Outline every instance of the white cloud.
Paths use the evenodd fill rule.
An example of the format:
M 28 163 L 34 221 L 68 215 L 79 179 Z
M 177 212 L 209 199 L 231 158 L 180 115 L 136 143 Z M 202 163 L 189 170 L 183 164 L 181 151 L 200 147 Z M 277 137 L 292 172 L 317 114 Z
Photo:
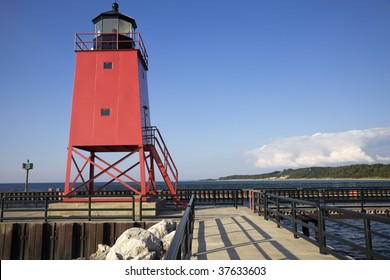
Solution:
M 332 133 L 317 133 L 310 136 L 298 136 L 275 140 L 270 143 L 259 148 L 245 152 L 253 158 L 256 167 L 263 168 L 293 168 L 317 166 L 332 166 L 362 163 L 390 163 L 390 127 L 388 128 L 376 128 L 364 130 L 353 130 L 344 132 Z

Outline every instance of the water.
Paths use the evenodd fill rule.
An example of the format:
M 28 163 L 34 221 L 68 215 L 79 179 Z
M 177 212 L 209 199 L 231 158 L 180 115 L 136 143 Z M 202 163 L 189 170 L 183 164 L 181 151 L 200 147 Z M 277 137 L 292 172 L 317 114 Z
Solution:
M 345 219 L 341 220 L 326 220 L 326 231 L 330 232 L 342 238 L 364 247 L 365 247 L 364 224 L 364 220 L 350 219 Z M 388 236 L 390 232 L 390 225 L 376 222 L 372 221 L 371 224 L 372 239 L 373 251 L 390 258 L 390 240 L 382 237 L 380 234 L 384 234 Z M 328 244 L 341 254 L 349 256 L 355 259 L 365 259 L 366 257 L 363 253 L 357 250 L 354 250 L 350 247 L 333 240 L 329 240 Z
M 246 189 L 269 188 L 317 188 L 340 187 L 359 187 L 382 186 L 390 186 L 390 180 L 309 180 L 260 180 L 258 181 L 181 181 L 179 185 L 179 189 Z M 48 189 L 64 191 L 64 183 L 55 182 L 57 183 L 29 183 L 28 187 L 28 191 L 48 191 Z M 25 183 L 0 183 L 0 192 L 23 192 L 25 188 Z M 127 190 L 119 183 L 113 183 L 104 190 Z M 164 183 L 158 181 L 157 186 L 160 189 L 164 189 Z M 96 187 L 103 184 L 95 183 Z M 135 186 L 131 182 L 130 185 Z
M 186 181 L 180 182 L 180 189 L 248 189 L 271 188 L 305 188 L 309 187 L 313 188 L 344 187 L 351 187 L 390 186 L 390 180 L 379 181 L 361 180 L 290 180 L 277 180 L 273 181 Z M 365 240 L 362 231 L 354 230 L 353 226 L 358 227 L 363 227 L 363 220 L 342 220 L 343 222 L 351 224 L 352 227 L 340 224 L 335 221 L 327 221 L 326 230 L 360 245 L 364 246 Z M 390 240 L 378 236 L 373 236 L 373 241 L 374 251 L 387 256 L 390 258 Z M 28 191 L 48 191 L 49 189 L 63 191 L 64 187 L 64 183 L 30 183 L 28 187 Z M 351 256 L 356 259 L 364 259 L 365 255 L 353 250 L 349 247 L 330 240 L 327 244 L 337 249 L 340 254 Z M 0 185 L 0 192 L 23 192 L 25 188 L 25 183 L 0 184 Z M 390 226 L 376 223 L 371 223 L 372 230 L 380 232 L 389 235 L 390 231 Z M 128 190 L 118 183 L 113 183 L 104 190 Z M 164 183 L 160 182 L 156 184 L 158 189 L 164 189 Z M 98 187 L 99 183 L 94 183 Z

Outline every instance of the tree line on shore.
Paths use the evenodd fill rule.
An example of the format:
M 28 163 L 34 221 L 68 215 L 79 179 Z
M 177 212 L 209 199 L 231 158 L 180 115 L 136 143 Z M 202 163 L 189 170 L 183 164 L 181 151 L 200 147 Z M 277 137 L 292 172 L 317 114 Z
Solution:
M 268 173 L 252 175 L 232 175 L 218 178 L 221 180 L 247 180 L 270 179 L 390 179 L 390 164 L 357 164 L 353 165 L 334 167 L 314 167 L 294 169 L 285 169 L 282 171 L 276 171 Z

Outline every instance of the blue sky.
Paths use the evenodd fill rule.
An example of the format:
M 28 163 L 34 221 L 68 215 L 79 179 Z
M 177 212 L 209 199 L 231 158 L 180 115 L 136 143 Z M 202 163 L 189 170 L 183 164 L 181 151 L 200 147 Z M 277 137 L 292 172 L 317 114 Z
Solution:
M 254 174 L 289 168 L 312 166 L 328 166 L 362 163 L 390 163 L 390 0 L 251 0 L 235 1 L 123 0 L 118 2 L 120 11 L 135 18 L 146 45 L 150 60 L 148 77 L 151 119 L 153 124 L 159 127 L 178 167 L 182 180 L 213 178 L 234 174 Z M 92 18 L 111 9 L 112 1 L 94 0 L 38 1 L 0 1 L 0 23 L 2 27 L 0 81 L 1 108 L 0 113 L 0 182 L 23 182 L 25 174 L 20 165 L 28 159 L 35 164 L 29 179 L 33 182 L 64 182 L 73 82 L 75 55 L 73 51 L 74 33 L 93 31 Z

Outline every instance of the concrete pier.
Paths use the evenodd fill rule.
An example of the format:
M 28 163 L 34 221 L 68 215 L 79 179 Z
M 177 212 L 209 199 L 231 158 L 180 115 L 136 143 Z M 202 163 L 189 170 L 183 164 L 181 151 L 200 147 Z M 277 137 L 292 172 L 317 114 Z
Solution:
M 323 255 L 319 253 L 319 248 L 305 240 L 301 239 L 295 239 L 292 233 L 285 229 L 277 227 L 275 223 L 268 221 L 254 213 L 247 207 L 241 206 L 237 209 L 232 207 L 197 206 L 195 211 L 196 219 L 192 246 L 193 260 L 332 260 L 337 259 L 330 255 Z

